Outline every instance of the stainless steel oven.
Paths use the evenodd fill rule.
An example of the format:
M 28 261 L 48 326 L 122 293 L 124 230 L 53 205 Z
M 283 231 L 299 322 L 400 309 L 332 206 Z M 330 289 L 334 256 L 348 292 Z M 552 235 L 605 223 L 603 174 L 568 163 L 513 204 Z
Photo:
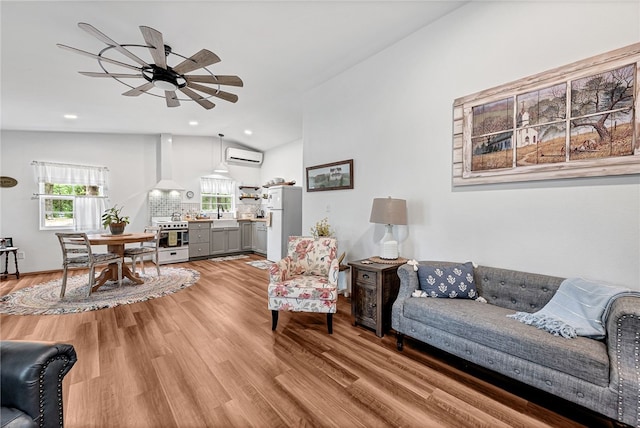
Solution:
M 173 221 L 163 218 L 153 218 L 152 224 L 161 228 L 158 254 L 159 264 L 164 264 L 188 261 L 189 257 L 188 250 L 189 238 L 188 227 L 188 223 L 184 221 Z

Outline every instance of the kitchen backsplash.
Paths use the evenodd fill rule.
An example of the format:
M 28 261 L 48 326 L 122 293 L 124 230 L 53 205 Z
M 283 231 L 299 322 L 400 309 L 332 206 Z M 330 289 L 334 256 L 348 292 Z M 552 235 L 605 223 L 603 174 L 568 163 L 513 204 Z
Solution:
M 180 215 L 191 213 L 196 214 L 200 212 L 200 203 L 186 203 L 182 202 L 182 195 L 174 191 L 161 191 L 155 190 L 150 192 L 148 198 L 149 216 L 149 220 L 154 217 L 171 217 L 173 213 L 180 213 Z
M 149 220 L 154 217 L 170 217 L 174 213 L 180 213 L 180 215 L 185 215 L 189 213 L 196 214 L 200 212 L 201 208 L 200 203 L 188 202 L 183 202 L 180 194 L 174 191 L 162 191 L 154 190 L 148 194 Z M 262 199 L 257 200 L 250 199 L 236 203 L 236 209 L 239 216 L 244 213 L 256 216 L 260 214 L 260 210 L 264 210 L 264 204 L 267 201 Z
M 172 213 L 181 211 L 182 196 L 179 192 L 171 191 L 163 191 L 156 190 L 149 192 L 148 197 L 149 217 L 170 217 Z

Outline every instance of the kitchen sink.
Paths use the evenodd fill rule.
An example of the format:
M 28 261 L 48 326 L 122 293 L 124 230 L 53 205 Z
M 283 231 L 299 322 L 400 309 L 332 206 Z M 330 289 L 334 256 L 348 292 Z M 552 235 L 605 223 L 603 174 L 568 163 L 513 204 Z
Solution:
M 214 219 L 216 218 L 212 219 L 212 228 L 221 228 L 234 227 L 238 227 L 239 225 L 237 220 L 235 219 Z

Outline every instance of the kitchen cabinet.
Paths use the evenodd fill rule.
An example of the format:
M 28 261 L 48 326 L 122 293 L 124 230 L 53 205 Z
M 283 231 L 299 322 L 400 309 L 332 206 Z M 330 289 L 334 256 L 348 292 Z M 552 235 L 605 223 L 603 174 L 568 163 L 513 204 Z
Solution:
M 189 229 L 189 245 L 188 247 L 189 259 L 196 259 L 210 256 L 210 238 L 211 222 L 207 221 L 203 222 L 189 222 L 188 231 Z
M 227 238 L 227 252 L 237 252 L 241 251 L 241 231 L 239 226 L 234 228 L 227 228 L 228 235 Z
M 264 255 L 266 255 L 267 251 L 267 227 L 265 222 L 262 221 L 258 222 L 253 222 L 252 229 L 252 250 L 257 253 Z
M 241 249 L 244 251 L 249 251 L 253 250 L 253 226 L 254 222 L 248 221 L 240 221 L 241 233 Z
M 237 252 L 241 251 L 241 230 L 239 225 L 238 227 L 220 228 L 211 228 L 210 249 L 210 255 L 218 255 Z

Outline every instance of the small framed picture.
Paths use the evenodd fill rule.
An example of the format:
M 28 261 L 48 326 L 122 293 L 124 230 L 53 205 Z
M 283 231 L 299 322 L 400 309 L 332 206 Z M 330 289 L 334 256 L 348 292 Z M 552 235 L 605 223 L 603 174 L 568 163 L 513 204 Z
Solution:
M 13 242 L 11 237 L 7 237 L 5 238 L 0 238 L 0 248 L 4 248 L 13 247 Z
M 353 172 L 353 159 L 313 166 L 306 168 L 306 187 L 308 192 L 315 191 L 340 190 L 345 189 L 354 189 Z

